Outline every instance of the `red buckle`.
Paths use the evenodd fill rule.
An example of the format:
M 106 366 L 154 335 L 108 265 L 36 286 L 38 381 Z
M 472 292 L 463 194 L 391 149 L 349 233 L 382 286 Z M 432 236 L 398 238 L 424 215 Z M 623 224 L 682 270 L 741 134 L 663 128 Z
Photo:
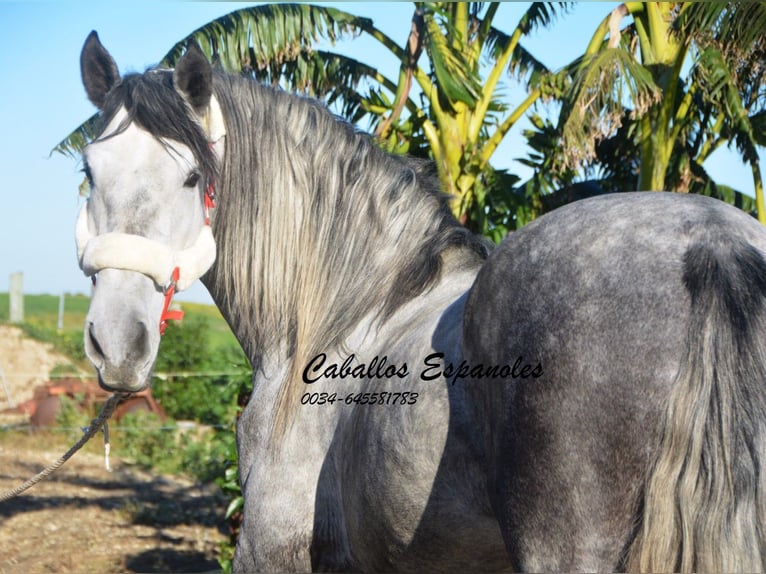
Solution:
M 165 289 L 165 297 L 164 304 L 160 319 L 159 330 L 161 335 L 164 335 L 167 325 L 167 321 L 174 320 L 181 320 L 184 315 L 184 311 L 180 310 L 171 310 L 169 309 L 173 296 L 175 292 L 176 284 L 180 277 L 180 271 L 179 267 L 175 267 L 172 273 L 171 281 Z

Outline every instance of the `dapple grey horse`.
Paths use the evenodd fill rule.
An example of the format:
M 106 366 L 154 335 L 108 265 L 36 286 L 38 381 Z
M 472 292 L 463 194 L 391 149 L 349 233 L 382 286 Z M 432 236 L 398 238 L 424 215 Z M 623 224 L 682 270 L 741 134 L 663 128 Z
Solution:
M 201 277 L 254 367 L 253 393 L 238 425 L 239 472 L 246 508 L 233 566 L 239 571 L 378 570 L 388 571 L 543 570 L 762 570 L 764 566 L 764 460 L 766 411 L 765 362 L 766 231 L 753 218 L 710 198 L 661 193 L 617 194 L 571 204 L 536 220 L 492 250 L 455 223 L 428 164 L 383 153 L 372 140 L 315 101 L 212 70 L 198 46 L 192 43 L 175 68 L 122 76 L 94 32 L 86 41 L 80 61 L 88 98 L 102 111 L 103 131 L 82 154 L 92 190 L 77 222 L 78 262 L 96 281 L 85 330 L 86 349 L 104 388 L 130 392 L 148 387 L 171 294 Z

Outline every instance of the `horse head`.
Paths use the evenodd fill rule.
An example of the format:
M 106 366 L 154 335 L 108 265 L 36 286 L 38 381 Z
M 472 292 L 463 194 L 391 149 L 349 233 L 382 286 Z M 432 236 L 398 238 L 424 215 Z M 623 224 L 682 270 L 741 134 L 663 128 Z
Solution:
M 110 390 L 132 392 L 147 388 L 166 320 L 177 317 L 167 311 L 173 292 L 183 290 L 206 272 L 215 261 L 215 244 L 209 222 L 209 210 L 218 157 L 222 153 L 223 123 L 212 89 L 212 69 L 197 44 L 192 44 L 173 70 L 156 70 L 120 77 L 117 66 L 94 32 L 87 39 L 81 54 L 82 79 L 89 99 L 101 110 L 103 131 L 83 152 L 84 169 L 90 185 L 90 194 L 79 214 L 76 231 L 79 264 L 86 274 L 93 277 L 93 294 L 86 320 L 84 338 L 86 354 L 98 372 L 101 385 Z

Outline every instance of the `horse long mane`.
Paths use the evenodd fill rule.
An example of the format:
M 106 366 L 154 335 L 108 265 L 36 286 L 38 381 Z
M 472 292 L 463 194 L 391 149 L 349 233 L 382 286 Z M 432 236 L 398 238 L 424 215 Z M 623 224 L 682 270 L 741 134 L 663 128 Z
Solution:
M 234 76 L 215 74 L 214 91 L 222 108 L 227 132 L 218 211 L 214 228 L 219 251 L 211 287 L 225 300 L 252 361 L 278 341 L 285 343 L 295 365 L 291 376 L 295 394 L 285 388 L 285 401 L 302 392 L 298 368 L 318 352 L 338 347 L 354 326 L 371 314 L 383 321 L 403 304 L 429 288 L 440 275 L 442 252 L 459 245 L 468 249 L 467 263 L 486 257 L 487 247 L 453 219 L 430 166 L 414 159 L 384 153 L 370 137 L 331 113 L 321 103 Z
M 303 391 L 299 373 L 307 360 L 319 352 L 336 348 L 365 317 L 382 322 L 408 301 L 434 285 L 441 272 L 444 252 L 462 248 L 466 267 L 475 267 L 487 256 L 487 245 L 462 227 L 452 216 L 429 163 L 383 152 L 372 139 L 316 101 L 262 85 L 246 78 L 215 72 L 214 87 L 226 124 L 225 152 L 216 185 L 218 200 L 212 224 L 218 250 L 217 261 L 203 279 L 257 370 L 265 353 L 280 350 L 291 363 L 275 412 L 274 427 L 284 429 L 297 394 Z M 151 71 L 131 78 L 130 83 L 147 85 L 123 91 L 110 105 L 130 105 L 129 112 L 147 130 L 162 138 L 179 139 L 190 146 L 203 166 L 208 166 L 207 145 L 201 145 L 200 133 L 187 127 L 175 134 L 171 125 L 186 126 L 188 120 L 177 118 L 180 96 L 167 84 L 172 75 Z

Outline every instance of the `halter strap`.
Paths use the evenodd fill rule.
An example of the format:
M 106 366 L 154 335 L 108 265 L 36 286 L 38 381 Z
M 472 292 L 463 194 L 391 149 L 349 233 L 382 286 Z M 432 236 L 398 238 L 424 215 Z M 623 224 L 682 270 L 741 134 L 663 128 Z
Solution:
M 164 335 L 167 326 L 167 322 L 171 320 L 181 320 L 184 316 L 184 311 L 180 310 L 170 310 L 170 305 L 180 278 L 180 269 L 177 265 L 173 270 L 171 276 L 171 280 L 165 289 L 165 296 L 164 303 L 159 325 L 159 329 L 160 335 Z M 215 208 L 215 191 L 213 182 L 211 181 L 207 184 L 203 200 L 205 222 L 205 226 L 209 228 L 211 224 L 210 215 L 210 210 Z M 214 145 L 211 141 L 210 145 L 211 151 Z
M 175 267 L 173 270 L 170 282 L 165 289 L 165 296 L 163 308 L 160 319 L 159 328 L 160 335 L 164 335 L 167 325 L 168 320 L 181 320 L 184 315 L 184 311 L 180 310 L 170 310 L 170 305 L 175 292 L 177 283 L 180 277 L 180 271 L 179 267 Z
M 159 329 L 160 335 L 164 335 L 167 326 L 167 322 L 171 320 L 181 320 L 184 316 L 184 311 L 180 310 L 170 310 L 170 305 L 180 278 L 180 268 L 177 266 L 172 270 L 171 281 L 165 289 L 165 296 L 164 303 L 159 325 Z M 204 210 L 205 226 L 209 228 L 211 225 L 210 210 L 215 208 L 215 190 L 213 181 L 211 180 L 207 184 L 203 200 Z M 213 151 L 214 142 L 208 144 Z
M 204 207 L 205 225 L 210 226 L 210 210 L 216 207 L 215 200 L 215 191 L 213 182 L 209 182 L 207 186 L 206 191 L 204 197 Z
M 180 310 L 170 310 L 170 305 L 176 289 L 177 284 L 180 278 L 180 269 L 177 265 L 173 270 L 171 277 L 171 281 L 165 289 L 165 296 L 163 308 L 160 319 L 159 328 L 160 335 L 164 335 L 167 326 L 167 322 L 171 320 L 181 320 L 184 316 L 184 311 Z M 215 208 L 215 191 L 213 181 L 207 183 L 203 201 L 204 209 L 205 225 L 210 228 L 210 210 Z M 210 145 L 211 151 L 214 145 L 211 141 Z

